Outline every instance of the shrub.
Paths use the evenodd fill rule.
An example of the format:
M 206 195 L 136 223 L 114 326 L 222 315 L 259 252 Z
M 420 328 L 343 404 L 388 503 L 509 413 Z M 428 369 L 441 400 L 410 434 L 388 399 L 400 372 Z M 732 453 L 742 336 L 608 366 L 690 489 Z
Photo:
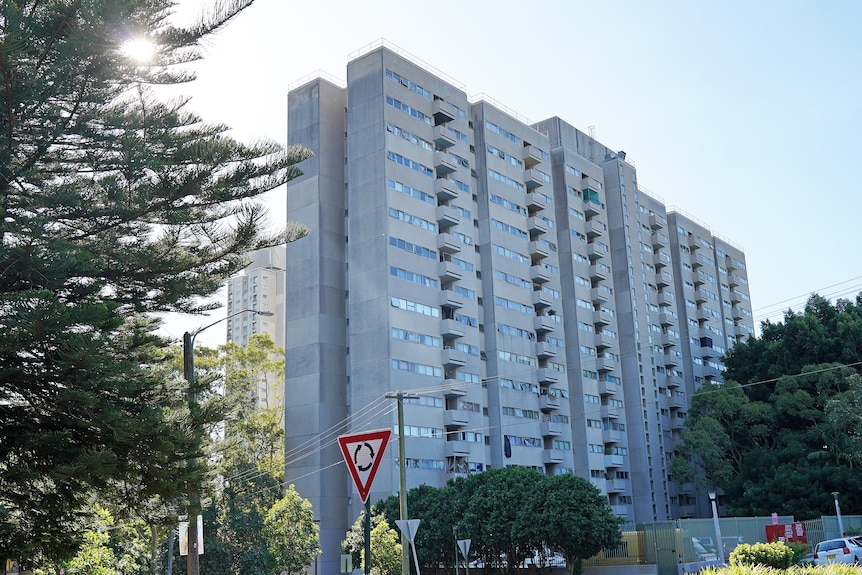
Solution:
M 793 562 L 794 554 L 794 550 L 789 546 L 782 542 L 767 543 L 743 544 L 736 547 L 730 555 L 730 561 L 731 565 L 760 565 L 777 569 L 786 569 L 790 567 Z
M 791 542 L 786 544 L 793 550 L 792 561 L 792 565 L 801 565 L 809 551 L 809 546 L 805 543 Z

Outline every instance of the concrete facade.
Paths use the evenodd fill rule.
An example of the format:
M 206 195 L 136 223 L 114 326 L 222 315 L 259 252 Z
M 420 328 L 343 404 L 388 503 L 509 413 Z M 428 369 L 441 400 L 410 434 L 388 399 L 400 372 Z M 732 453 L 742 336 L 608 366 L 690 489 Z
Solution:
M 400 390 L 419 396 L 404 403 L 407 489 L 423 484 L 442 486 L 451 477 L 503 466 L 526 466 L 548 474 L 575 473 L 588 479 L 606 495 L 614 511 L 630 521 L 653 521 L 695 513 L 698 499 L 668 478 L 668 464 L 688 406 L 687 398 L 706 380 L 721 378 L 711 365 L 734 340 L 753 332 L 742 251 L 686 216 L 668 211 L 661 200 L 640 188 L 633 162 L 555 117 L 533 125 L 490 100 L 469 101 L 463 86 L 388 47 L 380 47 L 349 61 L 347 88 L 317 78 L 290 91 L 288 141 L 311 148 L 316 156 L 300 165 L 306 174 L 289 185 L 287 218 L 307 224 L 310 236 L 288 245 L 286 273 L 286 478 L 312 503 L 322 531 L 321 572 L 337 572 L 341 539 L 362 508 L 333 441 L 338 434 L 396 427 L 395 401 L 385 396 Z M 369 499 L 376 501 L 398 492 L 397 442 L 386 451 Z M 717 317 L 708 316 L 707 290 L 718 296 Z M 703 241 L 692 257 L 688 231 Z M 714 271 L 697 257 L 709 251 Z M 701 279 L 689 290 L 686 273 Z
M 284 292 L 285 270 L 285 246 L 279 246 L 253 252 L 251 264 L 241 272 L 227 280 L 227 308 L 226 341 L 245 346 L 252 334 L 267 333 L 279 348 L 284 346 L 285 320 L 284 316 L 285 302 Z M 256 391 L 258 405 L 265 408 L 283 407 L 284 388 L 281 374 L 267 374 L 260 382 Z M 230 317 L 241 310 L 257 310 L 274 314 L 268 317 L 251 313 L 243 313 Z

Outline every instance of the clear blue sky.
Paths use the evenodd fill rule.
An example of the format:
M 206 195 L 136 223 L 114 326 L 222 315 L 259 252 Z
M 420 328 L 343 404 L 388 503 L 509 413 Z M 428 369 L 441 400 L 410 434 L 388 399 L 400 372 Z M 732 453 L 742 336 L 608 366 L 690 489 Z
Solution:
M 755 321 L 778 319 L 788 306 L 798 310 L 812 291 L 828 297 L 855 295 L 862 289 L 862 266 L 855 253 L 862 240 L 862 204 L 854 144 L 862 133 L 862 1 L 699 1 L 462 0 L 412 1 L 258 0 L 206 45 L 207 58 L 195 66 L 199 80 L 182 88 L 205 119 L 227 123 L 242 141 L 264 136 L 285 143 L 287 86 L 319 70 L 344 81 L 350 54 L 382 38 L 465 85 L 468 95 L 484 93 L 533 121 L 556 115 L 584 131 L 594 125 L 597 139 L 611 148 L 625 150 L 637 167 L 640 184 L 671 205 L 708 224 L 713 231 L 741 246 L 746 254 Z M 271 222 L 284 221 L 284 189 L 270 194 Z M 175 336 L 213 319 L 172 320 L 167 331 Z M 179 0 L 176 17 L 184 21 L 196 14 L 203 0 Z M 209 346 L 224 342 L 224 329 L 215 326 L 198 340 Z

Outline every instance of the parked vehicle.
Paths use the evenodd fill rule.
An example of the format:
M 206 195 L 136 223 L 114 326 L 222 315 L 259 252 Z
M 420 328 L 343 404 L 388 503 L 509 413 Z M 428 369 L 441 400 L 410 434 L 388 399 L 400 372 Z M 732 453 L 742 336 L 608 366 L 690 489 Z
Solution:
M 813 560 L 815 565 L 824 565 L 830 563 L 838 563 L 859 564 L 862 559 L 862 546 L 853 537 L 843 537 L 845 538 L 832 539 L 823 541 L 817 544 L 814 549 Z

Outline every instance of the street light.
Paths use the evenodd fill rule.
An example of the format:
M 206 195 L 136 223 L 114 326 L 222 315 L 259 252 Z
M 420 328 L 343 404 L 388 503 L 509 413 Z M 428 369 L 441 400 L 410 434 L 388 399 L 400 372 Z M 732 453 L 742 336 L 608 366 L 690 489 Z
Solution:
M 714 525 L 715 535 L 717 540 L 716 543 L 716 553 L 719 561 L 724 562 L 724 549 L 720 526 L 715 490 L 708 493 L 711 503 Z
M 844 530 L 842 518 L 838 498 L 839 492 L 835 491 L 831 493 L 834 498 L 835 507 L 840 535 L 840 537 L 844 537 Z
M 200 575 L 199 566 L 197 518 L 200 513 L 200 487 L 193 481 L 194 472 L 197 465 L 197 458 L 193 456 L 188 459 L 188 464 L 190 481 L 188 491 L 188 542 L 187 575 Z M 194 340 L 198 334 L 215 325 L 231 318 L 248 312 L 263 316 L 272 316 L 274 312 L 249 309 L 243 309 L 195 330 L 194 333 L 185 332 L 183 336 L 183 365 L 184 377 L 188 383 L 187 399 L 190 409 L 196 404 L 194 354 Z

